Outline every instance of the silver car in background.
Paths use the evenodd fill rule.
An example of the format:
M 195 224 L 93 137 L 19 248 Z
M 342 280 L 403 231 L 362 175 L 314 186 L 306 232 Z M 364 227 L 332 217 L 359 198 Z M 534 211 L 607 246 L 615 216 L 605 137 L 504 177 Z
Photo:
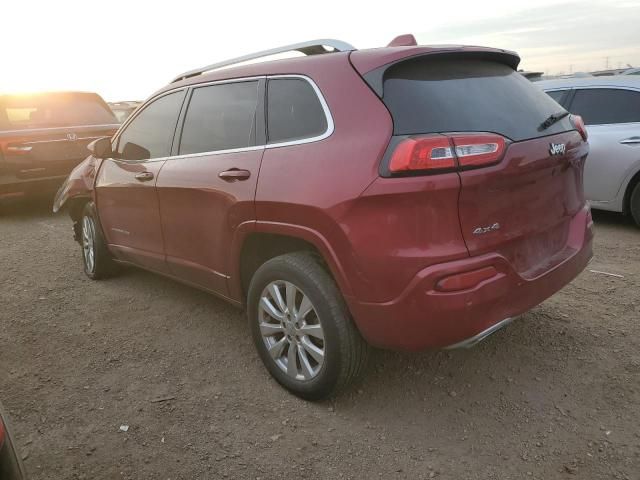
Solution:
M 584 176 L 585 195 L 593 208 L 631 214 L 640 227 L 640 76 L 632 75 L 616 75 L 618 76 L 570 78 L 535 82 L 536 84 L 568 111 L 581 116 L 585 122 L 589 137 L 590 151 L 585 165 Z

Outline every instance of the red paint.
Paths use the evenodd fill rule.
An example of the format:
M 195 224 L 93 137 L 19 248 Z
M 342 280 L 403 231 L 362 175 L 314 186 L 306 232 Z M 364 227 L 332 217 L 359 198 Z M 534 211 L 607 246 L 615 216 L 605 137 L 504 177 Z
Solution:
M 359 75 L 409 55 L 455 51 L 506 53 L 477 47 L 398 47 L 275 61 L 227 69 L 187 79 L 164 88 L 246 76 L 299 73 L 313 78 L 325 97 L 336 125 L 333 134 L 322 141 L 278 148 L 150 162 L 124 167 L 109 159 L 101 164 L 98 177 L 97 204 L 101 223 L 115 256 L 213 291 L 239 304 L 243 299 L 239 270 L 243 242 L 251 232 L 273 233 L 302 239 L 315 246 L 333 274 L 360 331 L 369 342 L 377 346 L 411 350 L 449 345 L 475 335 L 507 317 L 518 315 L 542 302 L 578 275 L 591 257 L 591 218 L 582 193 L 582 169 L 588 147 L 577 131 L 530 141 L 503 144 L 489 167 L 484 157 L 469 164 L 477 168 L 418 176 L 383 178 L 378 171 L 392 134 L 392 121 L 388 111 Z M 249 178 L 230 181 L 219 178 L 220 173 L 233 169 L 247 170 Z M 566 155 L 551 157 L 548 151 L 550 141 L 567 143 Z M 144 169 L 153 170 L 155 181 L 140 185 L 134 175 Z M 483 142 L 496 137 L 461 134 L 459 145 L 467 144 L 470 139 Z M 79 196 L 81 171 L 73 173 L 69 191 Z M 117 225 L 131 231 L 129 237 L 112 229 Z M 492 227 L 482 234 L 472 233 L 479 227 Z
M 165 258 L 158 197 L 155 186 L 155 180 L 165 161 L 151 161 L 136 163 L 116 162 L 110 158 L 103 161 L 96 179 L 95 199 L 103 232 L 106 238 L 112 253 L 119 259 L 138 264 L 144 267 L 164 273 L 169 273 Z M 155 179 L 145 182 L 138 181 L 134 176 L 145 172 L 153 173 Z
M 2 448 L 4 445 L 6 433 L 5 429 L 4 424 L 1 417 L 0 418 L 0 450 L 2 450 Z
M 228 297 L 227 277 L 231 275 L 229 260 L 229 253 L 234 237 L 234 233 L 240 224 L 248 220 L 255 220 L 255 210 L 254 199 L 260 163 L 263 154 L 262 150 L 172 159 L 166 161 L 158 177 L 156 187 L 160 204 L 162 232 L 164 236 L 166 260 L 171 274 Z M 227 181 L 219 177 L 220 173 L 234 168 L 246 170 L 251 174 L 247 179 Z

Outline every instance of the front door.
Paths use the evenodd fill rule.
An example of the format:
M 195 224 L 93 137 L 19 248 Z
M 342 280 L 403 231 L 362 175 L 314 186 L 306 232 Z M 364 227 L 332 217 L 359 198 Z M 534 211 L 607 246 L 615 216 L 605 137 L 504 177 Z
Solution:
M 185 94 L 184 89 L 157 98 L 148 103 L 124 128 L 114 141 L 114 157 L 103 162 L 96 180 L 96 200 L 100 222 L 110 250 L 119 259 L 131 262 L 143 267 L 166 273 L 166 266 L 158 200 L 155 186 L 161 169 L 171 152 L 178 118 Z
M 179 278 L 224 296 L 228 296 L 227 281 L 231 274 L 229 268 L 230 248 L 234 232 L 240 224 L 256 220 L 254 201 L 259 168 L 264 148 L 256 131 L 264 132 L 263 115 L 256 115 L 264 83 L 263 79 L 201 86 L 194 88 L 184 118 L 177 155 L 166 162 L 157 180 L 157 187 L 165 246 L 166 260 L 171 273 Z

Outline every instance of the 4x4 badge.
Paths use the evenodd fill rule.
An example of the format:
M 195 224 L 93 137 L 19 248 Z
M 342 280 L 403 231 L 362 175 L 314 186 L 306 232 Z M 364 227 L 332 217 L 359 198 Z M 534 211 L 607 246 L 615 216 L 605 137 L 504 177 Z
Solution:
M 488 233 L 494 231 L 496 231 L 500 229 L 501 225 L 497 222 L 489 226 L 483 227 L 478 227 L 472 231 L 474 235 L 478 235 Z
M 549 151 L 550 155 L 564 155 L 566 150 L 565 144 L 560 144 L 550 143 L 550 146 Z

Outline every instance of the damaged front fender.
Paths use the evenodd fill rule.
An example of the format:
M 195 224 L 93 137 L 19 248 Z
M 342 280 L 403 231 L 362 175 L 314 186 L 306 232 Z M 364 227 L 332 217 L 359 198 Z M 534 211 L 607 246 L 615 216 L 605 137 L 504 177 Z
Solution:
M 74 168 L 56 194 L 53 205 L 53 212 L 56 213 L 61 210 L 68 201 L 74 198 L 83 197 L 87 197 L 91 198 L 93 193 L 96 175 L 102 162 L 102 159 L 98 159 L 92 156 L 90 156 Z

